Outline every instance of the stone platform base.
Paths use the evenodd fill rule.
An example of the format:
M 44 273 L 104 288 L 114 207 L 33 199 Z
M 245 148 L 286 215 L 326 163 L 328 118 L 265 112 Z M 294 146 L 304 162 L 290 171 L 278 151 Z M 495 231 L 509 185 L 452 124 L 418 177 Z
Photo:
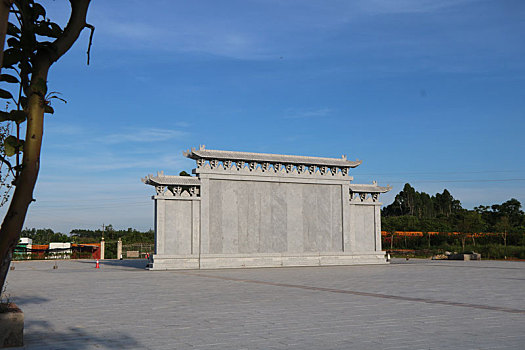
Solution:
M 448 255 L 448 260 L 466 260 L 464 261 L 473 260 L 481 260 L 481 254 L 477 253 L 466 254 L 460 253 L 462 254 L 452 254 Z
M 178 255 L 153 255 L 153 263 L 149 270 L 193 269 L 243 268 L 267 267 L 306 266 L 356 265 L 363 264 L 388 264 L 385 257 L 385 252 L 381 251 L 379 252 L 372 252 L 340 254 L 328 253 L 302 254 L 252 254 L 248 255 L 238 254 L 230 254 L 226 255 L 220 254 L 213 254 L 197 256 L 193 255 L 184 256 Z

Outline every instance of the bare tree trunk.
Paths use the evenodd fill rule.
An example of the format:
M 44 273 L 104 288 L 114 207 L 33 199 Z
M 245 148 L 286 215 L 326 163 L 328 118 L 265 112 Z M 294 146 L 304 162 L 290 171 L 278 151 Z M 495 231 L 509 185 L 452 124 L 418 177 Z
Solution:
M 13 0 L 0 0 L 0 70 L 3 65 L 3 56 L 5 41 L 8 25 L 8 21 L 10 9 Z
M 34 93 L 29 97 L 28 108 L 28 114 L 26 135 L 22 163 L 22 169 L 17 180 L 15 190 L 10 205 L 0 229 L 0 255 L 3 259 L 0 263 L 0 285 L 3 285 L 8 271 L 14 249 L 18 242 L 20 233 L 23 227 L 27 211 L 30 204 L 33 200 L 33 192 L 39 172 L 40 156 L 43 132 L 44 110 L 44 104 L 40 95 Z M 32 81 L 36 82 L 40 78 L 47 82 L 47 74 L 50 67 L 43 67 L 40 71 L 33 74 Z
M 22 167 L 16 181 L 16 186 L 7 212 L 0 228 L 0 290 L 3 288 L 9 268 L 13 252 L 17 244 L 24 223 L 28 208 L 33 199 L 33 193 L 39 171 L 41 147 L 43 134 L 44 114 L 44 97 L 46 93 L 47 76 L 51 65 L 67 52 L 78 38 L 82 30 L 87 27 L 93 29 L 94 27 L 86 23 L 87 12 L 90 0 L 69 0 L 71 7 L 71 15 L 62 35 L 53 42 L 53 50 L 46 49 L 38 50 L 32 62 L 33 70 L 28 97 L 26 137 L 23 152 Z

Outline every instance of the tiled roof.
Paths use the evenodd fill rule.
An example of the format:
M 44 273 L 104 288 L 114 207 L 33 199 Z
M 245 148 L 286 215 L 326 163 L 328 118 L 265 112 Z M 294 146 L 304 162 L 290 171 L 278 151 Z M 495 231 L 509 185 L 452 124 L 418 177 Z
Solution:
M 161 175 L 153 176 L 151 174 L 141 180 L 146 184 L 153 185 L 162 185 L 166 186 L 175 185 L 179 185 L 184 186 L 189 185 L 191 186 L 200 185 L 200 181 L 197 177 L 191 176 L 175 176 Z
M 272 154 L 258 153 L 217 150 L 209 150 L 202 147 L 199 149 L 194 149 L 184 152 L 185 156 L 192 159 L 206 159 L 229 160 L 235 161 L 239 160 L 247 162 L 253 161 L 258 162 L 281 163 L 286 164 L 295 164 L 324 166 L 351 167 L 356 167 L 362 163 L 362 161 L 348 161 L 344 155 L 340 158 L 330 158 L 303 156 Z
M 393 188 L 391 186 L 383 187 L 376 184 L 351 184 L 349 189 L 353 192 L 380 193 L 384 193 L 389 191 Z

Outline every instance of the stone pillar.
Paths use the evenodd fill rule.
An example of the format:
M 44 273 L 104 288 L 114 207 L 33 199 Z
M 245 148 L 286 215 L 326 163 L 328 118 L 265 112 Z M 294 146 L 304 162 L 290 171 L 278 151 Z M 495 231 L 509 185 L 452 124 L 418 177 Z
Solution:
M 201 192 L 200 215 L 200 245 L 199 256 L 202 254 L 209 254 L 210 250 L 209 245 L 210 240 L 209 223 L 209 207 L 210 185 L 210 178 L 206 175 L 199 175 L 201 180 L 201 187 L 200 194 Z
M 347 252 L 360 251 L 356 246 L 356 221 L 357 217 L 356 212 L 356 204 L 352 204 L 350 200 L 347 206 L 348 214 L 347 223 L 348 221 L 348 229 L 345 229 L 345 251 Z
M 101 248 L 100 255 L 100 259 L 103 260 L 105 259 L 105 242 L 103 238 L 100 243 L 100 250 Z
M 118 259 L 122 260 L 123 259 L 122 252 L 122 242 L 120 237 L 117 243 L 117 259 Z
M 155 211 L 156 215 L 155 232 L 155 254 L 160 255 L 166 254 L 165 249 L 165 238 L 166 240 L 165 232 L 166 210 L 165 211 L 166 205 L 166 200 L 159 196 L 155 196 Z
M 377 203 L 375 206 L 374 214 L 375 230 L 374 234 L 375 236 L 375 251 L 379 252 L 382 251 L 381 240 L 381 215 L 380 208 L 382 203 Z
M 351 212 L 352 214 L 350 203 L 350 192 L 348 183 L 341 186 L 341 191 L 342 199 L 341 197 L 342 215 L 342 235 L 343 233 L 342 242 L 342 248 L 343 252 L 349 252 L 353 249 L 353 245 L 351 234 L 352 234 L 351 227 Z
M 191 255 L 200 255 L 200 201 L 196 200 L 192 200 L 192 236 Z

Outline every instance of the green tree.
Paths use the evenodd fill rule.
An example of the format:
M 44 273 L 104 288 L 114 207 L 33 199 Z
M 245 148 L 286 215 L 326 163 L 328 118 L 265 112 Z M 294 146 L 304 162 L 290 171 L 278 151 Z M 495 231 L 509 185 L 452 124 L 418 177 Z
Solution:
M 406 183 L 402 191 L 398 194 L 396 196 L 393 203 L 386 207 L 385 207 L 383 211 L 385 216 L 395 216 L 410 215 L 414 215 L 415 209 L 415 198 L 417 194 L 414 188 L 410 184 Z
M 0 121 L 12 121 L 19 125 L 26 121 L 26 136 L 25 141 L 15 136 L 6 138 L 4 145 L 7 154 L 18 157 L 22 153 L 22 162 L 13 167 L 8 160 L 4 159 L 4 163 L 15 170 L 15 190 L 0 229 L 0 289 L 3 287 L 14 249 L 19 239 L 29 205 L 33 200 L 33 191 L 38 177 L 43 131 L 44 113 L 53 113 L 49 100 L 57 95 L 48 94 L 48 74 L 51 66 L 71 48 L 84 28 L 89 28 L 93 31 L 94 27 L 86 23 L 86 18 L 90 0 L 69 0 L 71 10 L 68 24 L 63 28 L 48 19 L 44 6 L 33 0 L 14 0 L 12 7 L 14 23 L 8 23 L 7 38 L 8 49 L 3 52 L 2 68 L 11 70 L 15 75 L 2 74 L 2 81 L 17 86 L 14 96 L 9 90 L 0 89 L 0 98 L 12 100 L 17 107 L 9 112 L 1 112 Z
M 445 216 L 448 217 L 454 213 L 461 209 L 459 201 L 455 200 L 446 188 L 442 194 L 437 193 L 435 197 L 435 202 L 436 212 Z
M 438 193 L 434 196 L 431 196 L 424 192 L 419 192 L 414 189 L 409 183 L 405 184 L 403 189 L 395 198 L 393 203 L 387 206 L 382 211 L 383 216 L 401 216 L 406 215 L 415 216 L 420 219 L 427 218 L 433 218 L 441 216 L 449 217 L 461 211 L 462 209 L 460 201 L 453 198 L 449 191 L 445 189 L 442 194 Z
M 469 211 L 465 210 L 462 214 L 459 219 L 458 227 L 460 232 L 459 233 L 461 241 L 463 252 L 465 249 L 465 244 L 468 234 L 473 234 L 482 231 L 484 228 L 484 223 L 482 219 L 480 214 L 475 211 Z
M 25 228 L 21 233 L 21 237 L 26 237 L 31 238 L 34 244 L 48 244 L 51 242 L 70 242 L 71 238 L 67 235 L 63 234 L 64 233 L 55 232 L 51 229 L 38 229 L 34 228 L 30 229 Z
M 521 209 L 521 203 L 517 199 L 513 198 L 505 202 L 500 205 L 493 205 L 492 207 L 494 211 L 499 213 L 500 216 L 504 216 L 508 218 L 509 224 L 515 227 L 522 225 L 525 217 L 524 213 Z
M 504 242 L 505 252 L 505 259 L 507 255 L 506 249 L 507 251 L 507 240 L 508 234 L 512 227 L 509 219 L 508 216 L 504 215 L 505 216 L 501 216 L 499 220 L 495 226 L 496 231 L 501 234 Z
M 509 226 L 508 233 L 522 231 L 525 224 L 525 214 L 521 209 L 522 205 L 517 199 L 513 198 L 501 204 L 495 204 L 491 206 L 485 206 L 481 205 L 474 208 L 482 217 L 489 227 L 489 230 L 494 230 L 499 231 L 498 225 L 503 217 L 507 218 Z

